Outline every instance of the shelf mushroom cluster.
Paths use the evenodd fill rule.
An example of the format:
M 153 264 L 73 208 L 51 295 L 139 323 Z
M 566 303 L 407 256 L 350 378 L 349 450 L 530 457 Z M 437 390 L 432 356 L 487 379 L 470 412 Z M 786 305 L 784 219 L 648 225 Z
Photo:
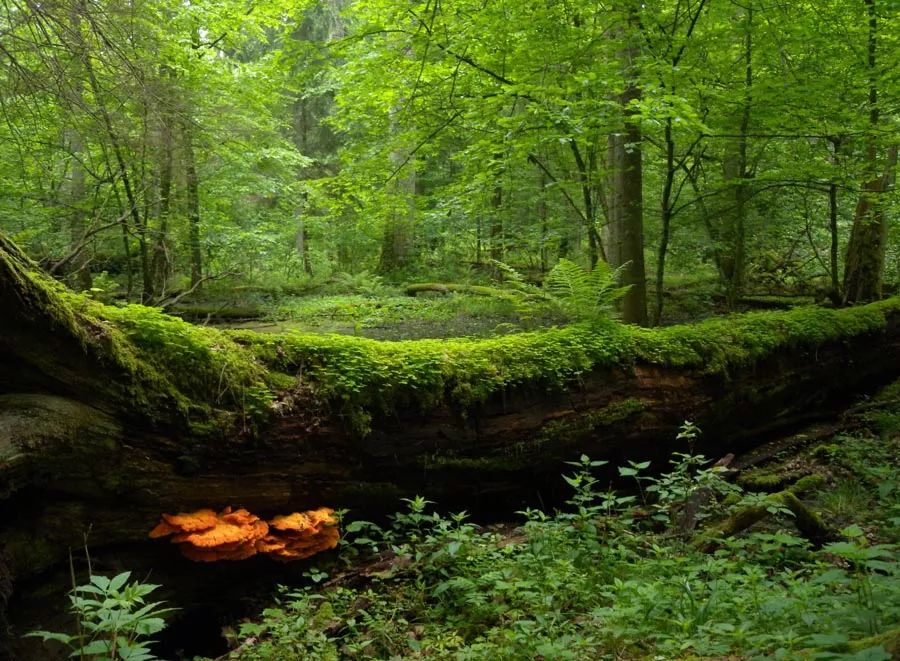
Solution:
M 163 514 L 161 522 L 148 534 L 152 539 L 169 536 L 187 558 L 195 561 L 210 562 L 221 560 L 241 560 L 260 553 L 267 554 L 280 561 L 289 561 L 307 558 L 317 553 L 336 547 L 340 536 L 333 510 L 326 508 L 280 516 L 267 522 L 246 510 L 228 507 L 218 513 L 211 509 L 202 509 L 191 513 Z

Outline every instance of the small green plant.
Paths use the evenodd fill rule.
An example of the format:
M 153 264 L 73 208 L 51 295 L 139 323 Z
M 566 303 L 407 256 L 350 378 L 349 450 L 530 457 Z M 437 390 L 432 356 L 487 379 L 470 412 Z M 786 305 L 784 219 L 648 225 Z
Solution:
M 151 637 L 166 628 L 164 617 L 175 609 L 162 607 L 162 602 L 146 602 L 146 597 L 160 586 L 130 580 L 131 572 L 123 572 L 111 578 L 98 575 L 90 576 L 89 582 L 75 587 L 70 596 L 71 605 L 70 612 L 75 616 L 77 624 L 77 634 L 42 631 L 29 632 L 26 636 L 37 637 L 45 641 L 57 641 L 71 648 L 70 658 L 75 658 L 81 661 L 152 661 L 156 658 L 150 652 Z
M 696 513 L 690 515 L 698 521 L 709 516 L 710 506 L 718 503 L 718 497 L 741 492 L 740 488 L 725 479 L 726 468 L 718 466 L 707 466 L 710 462 L 704 455 L 695 453 L 696 442 L 701 430 L 690 421 L 685 421 L 675 439 L 688 443 L 688 452 L 674 452 L 670 461 L 672 469 L 658 478 L 651 479 L 646 491 L 656 497 L 657 520 L 669 522 L 673 529 L 679 527 L 679 521 L 683 527 L 690 510 L 693 497 L 698 499 Z
M 547 274 L 541 287 L 528 283 L 523 276 L 510 266 L 501 262 L 493 262 L 504 277 L 504 287 L 496 291 L 497 296 L 514 300 L 520 317 L 524 320 L 531 319 L 539 310 L 548 308 L 554 313 L 572 321 L 585 321 L 594 322 L 608 319 L 612 316 L 614 303 L 622 298 L 629 288 L 617 285 L 621 269 L 613 269 L 605 262 L 598 262 L 592 271 L 566 259 L 561 259 Z

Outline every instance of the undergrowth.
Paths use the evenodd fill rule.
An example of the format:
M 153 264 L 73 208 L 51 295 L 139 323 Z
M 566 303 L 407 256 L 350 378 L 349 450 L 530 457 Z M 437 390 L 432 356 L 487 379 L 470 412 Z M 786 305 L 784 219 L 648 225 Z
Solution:
M 857 474 L 872 497 L 869 513 L 839 530 L 830 542 L 818 548 L 797 533 L 790 513 L 771 496 L 746 492 L 689 447 L 696 429 L 685 429 L 686 450 L 673 456 L 669 471 L 655 478 L 645 463 L 630 463 L 618 471 L 637 486 L 630 495 L 604 488 L 594 473 L 604 463 L 582 457 L 565 478 L 574 491 L 565 509 L 554 513 L 532 510 L 520 512 L 525 522 L 516 527 L 478 528 L 464 514 L 439 515 L 424 498 L 412 498 L 387 528 L 359 520 L 347 524 L 342 556 L 351 563 L 376 554 L 368 570 L 338 574 L 323 587 L 287 590 L 258 620 L 242 623 L 230 660 L 253 661 L 294 658 L 337 659 L 738 659 L 890 659 L 900 648 L 900 568 L 895 544 L 900 501 L 893 467 L 900 442 L 900 426 L 884 435 L 871 428 L 835 438 L 836 443 L 810 450 L 810 458 L 833 478 Z M 736 536 L 720 539 L 712 547 L 698 543 L 718 521 L 760 504 L 770 511 L 766 521 Z M 695 528 L 684 524 L 684 513 L 701 502 Z M 821 503 L 830 486 L 824 484 L 812 494 L 812 503 Z M 319 583 L 327 576 L 316 569 L 312 577 Z

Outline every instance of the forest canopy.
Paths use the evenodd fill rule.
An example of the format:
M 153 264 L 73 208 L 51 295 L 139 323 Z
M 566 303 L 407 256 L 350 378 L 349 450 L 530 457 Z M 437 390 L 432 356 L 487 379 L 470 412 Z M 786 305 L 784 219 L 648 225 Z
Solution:
M 498 275 L 500 261 L 539 281 L 562 257 L 590 267 L 603 259 L 617 269 L 628 290 L 622 308 L 627 322 L 665 322 L 665 297 L 680 276 L 704 277 L 732 308 L 746 294 L 799 292 L 840 303 L 876 299 L 900 278 L 900 239 L 887 229 L 896 213 L 898 7 L 888 0 L 773 3 L 691 0 L 656 2 L 447 2 L 193 0 L 4 2 L 0 3 L 0 227 L 54 275 L 99 297 L 167 306 L 216 286 L 311 292 L 328 282 L 444 280 L 470 282 Z

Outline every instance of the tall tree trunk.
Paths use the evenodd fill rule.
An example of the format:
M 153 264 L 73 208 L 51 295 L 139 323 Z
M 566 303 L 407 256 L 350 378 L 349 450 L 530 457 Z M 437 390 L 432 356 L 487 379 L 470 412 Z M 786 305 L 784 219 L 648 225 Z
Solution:
M 313 276 L 313 270 L 309 252 L 309 233 L 304 218 L 305 206 L 297 206 L 297 227 L 295 235 L 295 248 L 302 261 L 304 272 L 309 276 Z M 304 194 L 304 203 L 306 198 Z
M 661 235 L 657 255 L 657 265 L 655 279 L 655 303 L 652 320 L 654 326 L 660 324 L 664 303 L 664 282 L 665 264 L 671 231 L 671 221 L 673 212 L 672 199 L 675 170 L 675 146 L 671 117 L 666 118 L 665 133 L 666 165 L 661 203 Z
M 609 263 L 615 268 L 623 268 L 622 284 L 630 287 L 623 300 L 622 309 L 623 322 L 643 325 L 647 324 L 646 297 L 646 280 L 644 263 L 641 130 L 635 116 L 636 110 L 630 105 L 641 98 L 641 91 L 637 84 L 636 66 L 639 52 L 637 42 L 638 9 L 633 9 L 629 16 L 627 30 L 621 30 L 620 37 L 625 41 L 619 55 L 626 87 L 618 100 L 624 115 L 624 126 L 622 131 L 610 135 L 608 139 L 608 165 L 610 170 L 609 221 L 607 225 L 606 250 Z
M 390 159 L 394 169 L 394 179 L 389 183 L 391 195 L 397 199 L 391 201 L 391 212 L 386 220 L 383 232 L 379 270 L 385 273 L 399 269 L 409 264 L 413 255 L 414 237 L 417 214 L 417 176 L 415 159 L 407 146 L 398 145 L 391 153 Z M 390 113 L 391 133 L 397 138 L 401 128 L 398 116 L 399 109 L 395 108 Z
M 889 150 L 886 166 L 883 173 L 879 171 L 877 138 L 874 134 L 879 122 L 880 111 L 878 106 L 877 61 L 878 26 L 875 0 L 864 0 L 867 8 L 868 26 L 867 60 L 869 75 L 869 122 L 872 133 L 869 137 L 866 151 L 867 179 L 856 207 L 850 239 L 848 244 L 844 278 L 844 303 L 853 303 L 880 299 L 882 290 L 887 228 L 882 196 L 893 184 L 897 158 L 896 145 Z
M 541 171 L 539 178 L 539 195 L 537 209 L 538 216 L 540 220 L 540 249 L 539 253 L 541 274 L 547 273 L 549 267 L 549 262 L 547 244 L 549 238 L 548 217 L 548 208 L 546 194 L 546 187 L 549 181 L 545 172 Z
M 496 262 L 502 262 L 504 258 L 504 245 L 505 241 L 504 233 L 502 209 L 503 201 L 503 189 L 501 183 L 501 179 L 498 173 L 492 192 L 491 199 L 491 215 L 489 231 L 490 237 L 490 258 Z
M 607 259 L 601 236 L 597 229 L 597 220 L 596 205 L 594 201 L 594 186 L 593 182 L 595 171 L 596 159 L 592 154 L 586 163 L 577 144 L 574 139 L 569 139 L 569 145 L 576 163 L 579 182 L 581 189 L 584 209 L 583 218 L 588 236 L 590 268 L 594 268 L 600 258 Z
M 172 118 L 170 113 L 166 112 L 161 115 L 159 129 L 160 156 L 158 187 L 158 222 L 153 251 L 152 269 L 155 283 L 154 290 L 160 296 L 165 295 L 171 275 L 171 259 L 169 239 L 169 224 L 171 205 L 173 166 L 173 142 L 171 122 Z
M 81 24 L 76 15 L 76 28 L 75 32 L 84 68 L 98 109 L 116 162 L 128 205 L 127 212 L 131 217 L 138 240 L 143 289 L 142 300 L 146 300 L 153 295 L 153 282 L 147 236 L 146 219 L 141 217 L 139 205 L 126 162 L 122 145 L 106 106 L 104 95 L 93 67 L 91 55 L 88 51 L 81 32 Z M 82 14 L 87 15 L 88 11 L 85 2 L 81 0 L 78 5 Z
M 831 290 L 829 296 L 834 304 L 839 304 L 842 299 L 841 285 L 839 274 L 839 261 L 838 195 L 837 172 L 830 183 L 828 189 L 829 207 L 830 255 L 830 270 Z M 835 137 L 830 139 L 832 151 L 831 158 L 832 165 L 837 169 L 839 165 L 839 153 L 841 146 L 842 139 Z
M 726 300 L 729 307 L 733 307 L 744 291 L 745 285 L 746 257 L 746 216 L 750 195 L 748 161 L 748 136 L 752 106 L 753 64 L 753 43 L 752 39 L 754 11 L 752 5 L 744 9 L 745 15 L 744 56 L 745 72 L 744 89 L 745 97 L 743 102 L 738 136 L 729 147 L 732 151 L 726 155 L 723 161 L 723 175 L 725 180 L 732 188 L 731 210 L 726 213 L 721 235 L 726 247 L 723 269 L 725 277 Z
M 202 278 L 202 259 L 200 221 L 199 190 L 199 181 L 193 147 L 193 138 L 188 119 L 184 119 L 181 123 L 182 144 L 185 173 L 187 214 L 189 227 L 191 286 L 199 288 L 199 284 Z
M 72 131 L 69 143 L 73 154 L 72 167 L 69 184 L 68 204 L 70 209 L 68 216 L 70 248 L 75 254 L 68 266 L 77 290 L 88 290 L 93 286 L 91 273 L 89 265 L 90 257 L 85 245 L 88 228 L 87 215 L 84 207 L 85 199 L 85 173 L 80 161 L 84 156 L 84 145 L 81 137 L 76 131 Z

